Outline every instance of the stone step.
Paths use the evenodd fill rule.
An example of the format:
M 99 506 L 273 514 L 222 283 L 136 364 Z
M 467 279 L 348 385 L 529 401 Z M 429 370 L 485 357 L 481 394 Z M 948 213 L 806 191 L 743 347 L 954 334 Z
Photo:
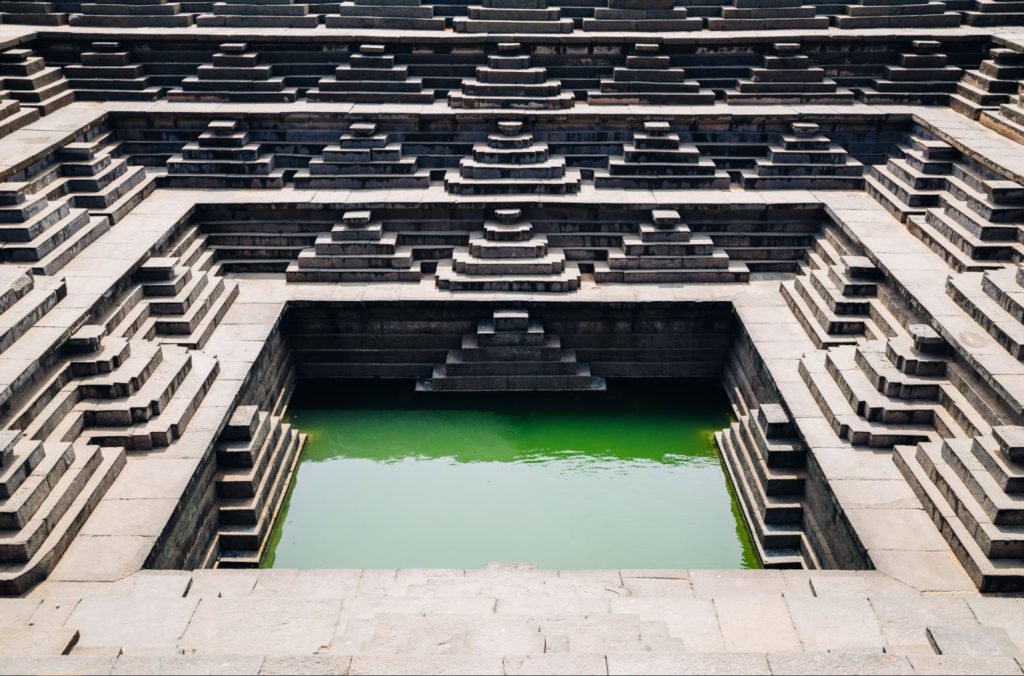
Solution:
M 984 291 L 983 284 L 983 273 L 966 273 L 951 277 L 947 280 L 946 291 L 952 300 L 983 328 L 1012 355 L 1019 360 L 1024 359 L 1024 326 L 1005 310 Z
M 18 339 L 25 335 L 52 309 L 67 295 L 67 288 L 64 279 L 38 278 L 34 282 L 29 291 L 12 303 L 0 316 L 0 353 L 10 349 Z
M 271 532 L 271 528 L 289 484 L 302 449 L 306 441 L 306 435 L 300 433 L 284 423 L 281 437 L 285 442 L 280 448 L 275 472 L 266 474 L 266 482 L 261 488 L 262 501 L 257 522 L 248 526 L 240 525 L 222 526 L 217 533 L 220 551 L 219 567 L 255 566 L 261 558 Z
M 111 426 L 86 430 L 83 434 L 90 442 L 104 446 L 120 446 L 129 451 L 150 450 L 167 446 L 184 433 L 206 394 L 214 382 L 219 372 L 219 363 L 217 359 L 201 351 L 190 351 L 193 368 L 177 389 L 167 405 L 156 415 L 143 423 L 125 427 Z
M 59 517 L 52 511 L 53 520 L 47 520 L 45 537 L 27 562 L 8 564 L 0 568 L 0 593 L 11 595 L 23 594 L 48 576 L 69 546 L 125 464 L 125 455 L 122 449 L 95 449 L 78 446 L 76 452 L 76 466 L 80 461 L 82 469 L 91 462 L 94 454 L 99 454 L 100 460 L 70 503 Z M 73 464 L 71 472 L 76 472 L 75 480 L 84 475 L 81 470 Z

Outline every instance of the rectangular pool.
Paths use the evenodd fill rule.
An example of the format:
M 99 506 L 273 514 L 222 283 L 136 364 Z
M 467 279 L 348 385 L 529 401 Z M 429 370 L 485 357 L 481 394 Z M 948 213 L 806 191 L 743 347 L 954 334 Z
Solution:
M 711 435 L 731 422 L 728 402 L 718 381 L 611 382 L 607 393 L 453 395 L 414 393 L 412 382 L 376 384 L 366 381 L 301 382 L 290 406 L 291 421 L 309 438 L 263 561 L 263 567 L 320 568 L 474 568 L 493 562 L 531 563 L 543 568 L 576 569 L 645 568 L 749 568 L 759 566 Z

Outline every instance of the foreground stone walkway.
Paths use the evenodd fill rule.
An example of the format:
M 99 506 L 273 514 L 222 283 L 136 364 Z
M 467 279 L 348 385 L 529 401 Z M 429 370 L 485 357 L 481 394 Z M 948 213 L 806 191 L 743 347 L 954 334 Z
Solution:
M 1 651 L 0 673 L 464 673 L 501 674 L 753 673 L 1020 674 L 1024 642 L 1024 599 L 984 597 L 974 594 L 923 594 L 880 573 L 824 571 L 544 571 L 497 565 L 481 570 L 274 570 L 169 572 L 143 571 L 111 585 L 45 583 L 25 598 L 0 600 Z

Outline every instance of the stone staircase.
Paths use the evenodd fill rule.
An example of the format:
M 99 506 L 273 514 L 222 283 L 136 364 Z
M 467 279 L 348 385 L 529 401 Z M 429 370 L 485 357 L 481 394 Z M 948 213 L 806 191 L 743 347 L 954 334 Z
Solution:
M 249 45 L 243 42 L 228 42 L 219 45 L 219 52 L 213 54 L 212 63 L 199 66 L 195 75 L 185 77 L 178 88 L 171 89 L 167 94 L 168 101 L 253 103 L 268 102 L 294 102 L 297 97 L 297 89 L 286 85 L 284 76 L 275 75 L 274 65 L 262 63 L 259 53 L 250 50 Z
M 951 276 L 947 281 L 946 290 L 948 295 L 983 329 L 995 339 L 1016 359 L 1024 361 L 1024 275 L 1024 266 L 999 268 L 982 272 L 965 273 Z
M 523 220 L 520 209 L 499 209 L 494 212 L 494 218 L 483 223 L 483 233 L 471 233 L 467 247 L 455 247 L 451 259 L 438 262 L 435 278 L 439 289 L 463 291 L 565 292 L 579 289 L 581 275 L 578 264 L 568 261 L 563 251 L 550 247 L 545 236 L 535 234 L 532 223 Z
M 121 448 L 103 449 L 96 446 L 64 442 L 41 442 L 27 437 L 17 430 L 0 430 L 0 594 L 21 595 L 49 575 L 125 464 L 125 454 Z
M 23 263 L 31 265 L 34 273 L 41 275 L 53 275 L 90 243 L 110 227 L 106 217 L 91 217 L 87 209 L 73 208 L 73 201 L 67 198 L 50 201 L 46 196 L 30 192 L 34 186 L 31 182 L 0 183 L 0 243 L 0 261 L 7 263 Z
M 46 182 L 45 192 L 52 200 L 58 195 L 69 195 L 74 207 L 87 209 L 92 217 L 107 218 L 112 226 L 117 223 L 148 196 L 152 193 L 156 186 L 155 178 L 147 174 L 145 168 L 130 165 L 128 159 L 122 156 L 120 144 L 107 132 L 86 141 L 67 143 L 56 154 L 57 162 L 50 171 L 35 178 L 37 182 Z
M 948 178 L 947 184 L 949 192 L 940 196 L 938 207 L 928 209 L 924 216 L 910 216 L 907 220 L 908 229 L 925 243 L 957 271 L 976 271 L 995 268 L 1005 263 L 1018 263 L 1024 260 L 1024 233 L 1020 224 L 1024 219 L 1024 187 L 1012 181 L 986 180 L 965 172 L 958 172 Z
M 676 210 L 653 210 L 650 222 L 640 222 L 636 235 L 622 237 L 621 252 L 610 252 L 606 261 L 594 262 L 594 279 L 599 283 L 700 283 L 749 281 L 749 270 L 746 264 L 732 261 L 723 250 L 716 248 L 710 237 L 693 235 Z
M 854 102 L 854 93 L 848 89 L 839 87 L 836 82 L 825 77 L 824 69 L 813 64 L 808 56 L 801 53 L 801 43 L 780 43 L 773 43 L 771 50 L 761 57 L 762 66 L 750 68 L 748 77 L 739 79 L 734 90 L 725 91 L 725 101 L 730 104 L 751 104 L 755 105 L 791 103 L 796 104 L 845 104 Z
M 68 354 L 29 390 L 10 415 L 8 427 L 20 427 L 27 438 L 48 442 L 70 442 L 122 448 L 130 452 L 145 451 L 169 446 L 184 433 L 219 371 L 218 361 L 209 355 L 179 347 L 106 334 L 103 327 L 88 324 L 71 339 Z
M 249 132 L 242 129 L 236 120 L 216 120 L 211 122 L 198 139 L 185 145 L 179 154 L 173 155 L 166 163 L 167 174 L 160 178 L 160 186 L 176 188 L 216 187 L 234 189 L 281 189 L 284 184 L 284 171 L 275 167 L 276 160 L 274 154 L 262 152 L 261 144 L 250 141 Z
M 1019 0 L 975 0 L 973 8 L 962 13 L 964 23 L 974 26 L 1014 25 L 1024 25 L 1024 7 Z
M 947 105 L 950 95 L 957 90 L 958 83 L 963 75 L 963 69 L 949 64 L 947 55 L 941 53 L 942 42 L 930 40 L 914 40 L 912 44 L 913 51 L 899 54 L 896 65 L 884 66 L 884 76 L 873 79 L 870 87 L 859 88 L 859 97 L 864 103 L 877 104 Z
M 829 21 L 828 17 L 818 16 L 815 6 L 802 0 L 733 0 L 728 4 L 717 2 L 713 4 L 721 6 L 721 16 L 712 16 L 707 19 L 707 27 L 711 30 L 775 30 L 780 29 L 803 30 L 824 29 L 828 27 Z M 702 5 L 711 4 L 702 1 Z
M 929 28 L 954 27 L 960 25 L 961 17 L 959 13 L 947 11 L 947 3 L 933 0 L 861 0 L 856 3 L 847 5 L 847 12 L 845 16 L 836 16 L 835 25 L 839 28 Z
M 0 138 L 37 120 L 40 114 L 36 108 L 22 108 L 18 100 L 12 98 L 11 93 L 2 89 L 2 80 L 0 80 Z
M 885 165 L 871 166 L 865 179 L 865 190 L 888 211 L 901 221 L 905 221 L 912 216 L 923 216 L 928 208 L 937 206 L 947 184 L 947 179 L 961 160 L 960 152 L 943 141 L 930 139 L 911 134 L 906 143 L 898 146 L 894 157 L 890 157 Z
M 795 427 L 783 408 L 777 404 L 764 404 L 753 410 L 748 410 L 739 398 L 733 408 L 737 421 L 714 435 L 745 519 L 750 528 L 758 558 L 765 568 L 819 568 L 804 531 L 804 507 L 806 447 L 798 437 Z
M 576 98 L 572 92 L 562 92 L 562 82 L 548 79 L 546 68 L 531 66 L 531 54 L 518 43 L 498 43 L 498 55 L 487 55 L 487 65 L 476 67 L 475 78 L 463 79 L 460 92 L 452 91 L 448 94 L 448 105 L 453 108 L 487 109 L 494 108 L 551 109 L 572 108 Z
M 64 280 L 44 277 L 34 277 L 31 271 L 20 266 L 4 265 L 0 270 L 0 354 L 12 347 L 16 341 L 41 320 L 47 312 L 55 307 L 67 294 L 66 284 Z
M 302 250 L 295 261 L 288 264 L 286 278 L 290 282 L 370 283 L 385 282 L 419 282 L 422 276 L 419 262 L 414 260 L 411 247 L 397 245 L 398 233 L 386 232 L 380 219 L 372 219 L 371 211 L 345 211 L 340 223 L 334 226 L 329 233 L 318 235 L 313 247 Z
M 448 170 L 444 180 L 445 188 L 449 193 L 483 195 L 508 194 L 566 194 L 578 192 L 582 181 L 581 172 L 576 169 L 567 169 L 564 157 L 551 157 L 547 144 L 535 141 L 531 133 L 524 131 L 523 121 L 498 121 L 498 133 L 488 135 L 486 143 L 478 143 L 473 146 L 473 157 L 460 159 L 458 172 Z
M 1017 92 L 1020 82 L 1024 77 L 1024 54 L 1005 48 L 994 48 L 989 51 L 989 59 L 984 60 L 976 70 L 966 70 L 957 85 L 955 92 L 950 98 L 950 106 L 955 110 L 977 121 L 984 111 L 997 111 L 1001 105 L 1010 102 Z M 1021 5 L 1023 19 L 1024 17 L 1024 5 Z
M 591 375 L 590 367 L 577 361 L 575 351 L 562 349 L 560 337 L 546 334 L 542 323 L 530 320 L 528 310 L 496 309 L 491 320 L 479 322 L 476 333 L 463 336 L 461 348 L 448 353 L 445 363 L 435 366 L 432 377 L 417 380 L 416 389 L 421 392 L 541 391 L 605 391 L 605 379 Z
M 990 426 L 967 397 L 972 391 L 962 392 L 950 381 L 964 382 L 952 372 L 945 342 L 928 325 L 912 325 L 908 327 L 909 335 L 834 348 L 825 353 L 807 357 L 801 362 L 801 374 L 837 434 L 852 444 L 882 447 L 988 433 Z
M 681 68 L 671 68 L 671 56 L 659 54 L 659 45 L 655 43 L 637 43 L 626 59 L 625 67 L 614 66 L 611 78 L 601 78 L 599 91 L 590 91 L 587 95 L 587 103 L 591 105 L 622 105 L 639 104 L 662 105 L 713 105 L 715 101 L 714 92 L 701 86 L 698 81 L 686 78 L 686 71 Z
M 409 76 L 409 66 L 395 64 L 395 57 L 386 53 L 386 46 L 379 44 L 361 44 L 357 53 L 352 54 L 349 63 L 336 66 L 333 77 L 320 78 L 316 86 L 306 92 L 306 98 L 311 101 L 374 103 L 431 103 L 434 99 L 434 90 L 424 89 L 422 78 Z
M 328 28 L 384 29 L 397 30 L 445 30 L 445 18 L 434 16 L 434 7 L 430 5 L 423 5 L 421 0 L 345 0 L 337 6 L 337 12 L 325 14 L 325 23 Z
M 593 18 L 584 18 L 582 22 L 583 31 L 647 32 L 673 32 L 702 30 L 703 20 L 697 17 L 689 18 L 686 7 L 677 7 L 675 0 L 608 0 L 606 7 L 600 5 L 594 9 Z
M 319 15 L 309 14 L 309 5 L 297 3 L 292 0 L 218 0 L 213 2 L 209 13 L 200 13 L 195 20 L 196 26 L 203 28 L 234 27 L 243 28 L 315 28 L 319 23 Z
M 453 22 L 455 32 L 477 33 L 571 33 L 574 26 L 572 19 L 562 17 L 560 8 L 549 7 L 547 0 L 481 0 L 481 5 L 469 5 L 467 19 L 456 18 Z
M 298 189 L 328 189 L 427 188 L 430 182 L 429 170 L 419 170 L 417 157 L 403 158 L 401 143 L 392 142 L 390 135 L 379 131 L 376 123 L 352 123 L 346 132 L 341 135 L 337 144 L 325 147 L 321 156 L 310 160 L 307 169 L 299 170 L 294 177 L 294 186 Z
M 258 567 L 307 437 L 281 418 L 252 406 L 240 406 L 234 410 L 214 449 L 217 465 L 214 481 L 217 500 L 218 524 L 216 535 L 216 567 L 233 568 Z
M 1024 451 L 1024 431 L 1021 427 L 994 427 L 990 433 L 965 439 L 959 438 L 897 447 L 892 458 L 981 592 L 1019 592 L 1024 590 Z
M 849 156 L 846 150 L 834 143 L 826 136 L 820 133 L 820 126 L 814 123 L 796 122 L 791 124 L 791 133 L 781 135 L 781 145 L 775 144 L 769 146 L 769 153 L 767 158 L 757 160 L 754 169 L 741 172 L 741 181 L 744 189 L 773 189 L 860 190 L 863 186 L 863 164 Z
M 608 158 L 608 170 L 594 170 L 594 186 L 601 187 L 641 189 L 729 189 L 730 179 L 726 172 L 718 170 L 713 160 L 702 157 L 696 146 L 689 143 L 682 145 L 679 134 L 672 132 L 668 122 L 651 122 L 644 122 L 644 131 L 633 133 L 633 143 L 624 145 L 622 156 Z
M 879 340 L 898 334 L 901 323 L 885 306 L 878 294 L 878 288 L 885 276 L 865 257 L 850 254 L 840 243 L 827 235 L 818 235 L 816 250 L 810 253 L 803 273 L 794 279 L 783 281 L 781 287 L 783 297 L 812 342 L 820 349 L 857 343 L 859 337 Z
M 182 12 L 182 3 L 165 0 L 108 0 L 104 2 L 81 2 L 80 13 L 72 13 L 68 19 L 71 26 L 81 26 L 113 28 L 148 27 L 173 28 L 191 26 L 193 22 L 193 14 Z
M 30 49 L 16 48 L 0 52 L 0 89 L 7 90 L 9 98 L 17 100 L 22 108 L 34 108 L 42 115 L 47 115 L 71 103 L 74 99 L 74 93 L 60 68 L 55 66 L 47 66 L 43 58 Z
M 132 53 L 117 42 L 94 42 L 90 44 L 93 51 L 86 51 L 81 53 L 81 64 L 71 64 L 63 67 L 64 72 L 78 99 L 102 101 L 113 100 L 154 101 L 162 97 L 165 91 L 164 87 L 153 85 L 146 72 L 146 66 L 132 62 Z

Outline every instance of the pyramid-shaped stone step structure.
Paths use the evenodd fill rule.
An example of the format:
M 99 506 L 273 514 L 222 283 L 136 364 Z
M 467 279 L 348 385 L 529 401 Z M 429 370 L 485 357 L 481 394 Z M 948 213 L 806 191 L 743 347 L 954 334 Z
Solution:
M 729 257 L 723 250 L 716 248 L 710 237 L 692 234 L 677 212 L 673 210 L 654 210 L 650 221 L 640 223 L 636 235 L 623 236 L 621 251 L 611 251 L 606 261 L 595 261 L 594 266 L 594 279 L 599 283 L 691 283 L 736 282 L 749 280 L 749 270 L 744 263 L 730 261 Z
M 294 178 L 294 186 L 299 189 L 328 189 L 423 188 L 429 187 L 430 175 L 428 170 L 418 168 L 417 157 L 403 158 L 401 144 L 392 141 L 389 134 L 378 131 L 378 124 L 371 122 L 352 124 L 335 145 L 326 146 L 320 156 L 309 161 L 308 169 L 298 171 Z
M 126 463 L 123 449 L 101 449 L 95 446 L 62 442 L 41 442 L 27 438 L 19 430 L 0 430 L 0 594 L 13 595 L 23 594 L 48 576 Z
M 155 178 L 147 173 L 145 168 L 128 165 L 128 159 L 120 156 L 120 144 L 109 134 L 104 134 L 88 140 L 66 144 L 56 153 L 59 161 L 60 177 L 49 182 L 47 189 L 50 195 L 63 193 L 72 196 L 75 207 L 88 209 L 93 217 L 106 217 L 112 225 L 118 222 L 155 189 Z
M 870 339 L 881 339 L 895 334 L 901 324 L 876 298 L 879 283 L 883 281 L 885 275 L 867 258 L 837 251 L 827 239 L 819 236 L 818 251 L 810 254 L 806 273 L 782 283 L 781 290 L 784 299 L 809 337 L 819 350 L 837 346 L 856 344 L 860 335 Z
M 989 433 L 966 439 L 956 438 L 895 448 L 893 459 L 965 569 L 982 592 L 1018 593 L 1024 590 L 1024 451 L 1024 429 L 1013 426 L 996 426 Z
M 71 88 L 60 67 L 47 66 L 43 58 L 34 53 L 31 49 L 16 48 L 0 52 L 0 80 L 9 97 L 18 101 L 23 108 L 36 108 L 41 114 L 46 115 L 71 103 L 74 99 L 74 92 Z
M 898 219 L 902 221 L 912 216 L 922 216 L 928 208 L 937 207 L 950 177 L 961 158 L 959 151 L 943 141 L 911 135 L 907 143 L 897 148 L 897 156 L 890 158 L 885 165 L 871 166 L 865 179 L 865 189 L 870 195 Z
M 193 14 L 183 13 L 181 3 L 165 0 L 106 0 L 102 2 L 82 2 L 80 6 L 81 12 L 70 14 L 69 23 L 74 26 L 81 26 L 115 28 L 156 27 L 164 28 L 187 27 L 193 25 Z
M 386 231 L 381 221 L 373 218 L 370 210 L 345 211 L 340 222 L 328 233 L 317 236 L 314 246 L 301 251 L 296 261 L 289 263 L 285 278 L 290 282 L 372 283 L 379 282 L 419 282 L 422 276 L 419 263 L 414 258 L 412 248 L 397 245 L 398 233 Z
M 195 349 L 202 349 L 239 293 L 237 283 L 215 276 L 209 271 L 203 271 L 184 265 L 178 257 L 151 257 L 142 266 L 138 275 L 142 290 L 142 301 L 135 308 L 126 321 L 134 327 L 134 336 Z
M 860 88 L 860 98 L 867 104 L 931 104 L 944 105 L 948 103 L 950 94 L 956 91 L 957 83 L 963 75 L 963 69 L 949 64 L 947 55 L 940 52 L 943 43 L 933 40 L 916 40 L 911 43 L 913 51 L 899 54 L 896 65 L 885 65 L 883 77 L 874 79 L 871 87 Z
M 216 534 L 218 559 L 215 566 L 225 568 L 258 567 L 307 437 L 278 417 L 252 406 L 240 406 L 234 410 L 214 449 L 218 468 L 214 479 L 217 499 L 218 525 Z
M 577 361 L 575 350 L 562 349 L 560 337 L 546 334 L 542 323 L 530 319 L 529 311 L 520 309 L 495 309 L 492 319 L 479 322 L 476 333 L 463 336 L 461 348 L 449 351 L 445 363 L 435 366 L 432 376 L 417 381 L 416 390 L 422 392 L 543 391 L 603 391 L 607 388 L 604 379 L 591 374 L 590 367 Z
M 386 46 L 379 44 L 361 44 L 357 53 L 352 54 L 349 63 L 337 66 L 332 77 L 321 78 L 315 87 L 307 92 L 306 97 L 311 101 L 337 101 L 371 103 L 431 103 L 434 99 L 434 90 L 424 89 L 422 78 L 410 77 L 407 65 L 396 65 L 394 55 L 386 54 Z
M 982 124 L 1019 143 L 1024 142 L 1024 108 L 1021 104 L 1022 84 L 1018 83 L 1017 93 L 1006 102 L 1002 104 L 994 111 L 981 111 L 979 119 Z
M 805 461 L 807 448 L 800 439 L 790 417 L 779 404 L 767 403 L 751 411 L 733 408 L 737 421 L 714 435 L 746 521 L 751 526 L 754 545 L 765 568 L 812 568 L 815 558 L 804 529 Z
M 295 28 L 315 28 L 319 23 L 319 15 L 310 14 L 308 4 L 297 3 L 292 0 L 218 0 L 212 3 L 210 13 L 199 14 L 196 18 L 196 25 L 200 27 Z
M 950 106 L 955 110 L 975 120 L 979 119 L 983 111 L 995 111 L 1002 105 L 1009 102 L 1018 91 L 1020 81 L 1024 79 L 1024 54 L 1002 47 L 989 50 L 989 58 L 983 61 L 977 70 L 966 70 L 957 85 L 955 92 L 950 98 Z M 1024 17 L 1024 2 L 1022 2 L 1022 17 Z
M 109 220 L 105 217 L 91 217 L 87 209 L 74 207 L 72 199 L 64 197 L 51 201 L 44 196 L 29 191 L 36 186 L 29 182 L 0 183 L 0 255 L 0 262 L 30 264 L 34 273 L 51 276 L 109 227 Z
M 8 91 L 2 89 L 2 79 L 0 79 L 0 138 L 39 119 L 40 114 L 37 109 L 29 107 L 23 108 L 18 100 L 14 99 Z
M 659 46 L 655 43 L 637 43 L 634 47 L 634 53 L 626 56 L 626 67 L 614 67 L 611 78 L 601 78 L 600 90 L 588 92 L 587 103 L 593 105 L 607 104 L 618 105 L 640 104 L 693 105 L 714 105 L 715 95 L 712 90 L 702 88 L 698 80 L 687 80 L 685 70 L 681 68 L 672 68 L 670 56 L 658 54 Z
M 0 268 L 0 355 L 13 346 L 15 342 L 34 326 L 67 295 L 65 280 L 42 277 L 34 277 L 30 271 L 21 266 L 5 265 Z
M 835 18 L 836 27 L 851 29 L 878 28 L 931 28 L 954 27 L 960 25 L 961 15 L 957 12 L 947 11 L 947 3 L 933 0 L 860 0 L 847 6 L 846 14 Z
M 453 108 L 471 108 L 476 109 L 499 108 L 552 109 L 572 108 L 576 101 L 572 92 L 563 92 L 561 82 L 547 79 L 547 68 L 531 66 L 531 54 L 518 43 L 498 43 L 498 54 L 487 55 L 487 66 L 478 66 L 474 78 L 464 80 L 460 91 L 451 91 L 448 95 L 448 104 Z
M 713 160 L 702 158 L 696 145 L 682 143 L 678 134 L 673 132 L 668 122 L 644 122 L 644 131 L 634 133 L 633 143 L 624 145 L 622 157 L 609 157 L 607 171 L 595 170 L 594 177 L 595 186 L 602 187 L 645 189 L 729 189 L 730 179 L 727 173 L 717 169 Z
M 324 17 L 327 28 L 395 29 L 400 30 L 445 30 L 445 17 L 436 17 L 433 5 L 423 5 L 421 0 L 345 0 L 337 6 L 337 13 L 329 13 Z
M 84 326 L 69 340 L 65 355 L 40 378 L 10 418 L 13 424 L 23 427 L 26 437 L 43 441 L 62 441 L 122 448 L 131 452 L 166 447 L 184 434 L 219 372 L 219 363 L 215 357 L 202 352 L 111 333 L 107 326 L 118 320 L 112 317 L 105 324 Z
M 818 15 L 815 5 L 801 0 L 733 0 L 727 4 L 722 3 L 721 16 L 708 18 L 707 25 L 710 30 L 775 30 L 782 29 L 793 30 L 826 29 L 830 23 L 828 17 Z
M 824 69 L 816 65 L 807 55 L 801 54 L 801 43 L 773 43 L 771 50 L 762 56 L 762 66 L 750 68 L 748 77 L 739 79 L 734 90 L 726 91 L 725 100 L 730 104 L 794 103 L 809 104 L 818 103 L 841 104 L 853 103 L 854 92 L 838 86 L 836 82 L 825 77 Z
M 949 296 L 1016 359 L 1024 361 L 1024 273 L 1024 266 L 998 268 L 982 272 L 974 272 L 951 276 L 947 281 L 946 291 Z
M 467 247 L 456 246 L 451 260 L 443 260 L 438 263 L 435 278 L 440 289 L 464 291 L 566 292 L 578 289 L 582 277 L 577 263 L 567 261 L 563 251 L 549 247 L 545 236 L 535 234 L 531 223 L 522 219 L 520 209 L 499 209 L 494 212 L 494 218 L 483 223 L 483 233 L 472 233 Z
M 988 432 L 989 426 L 960 391 L 944 376 L 927 376 L 906 373 L 896 366 L 919 360 L 918 355 L 935 358 L 935 353 L 925 352 L 919 341 L 901 336 L 882 341 L 866 341 L 857 346 L 838 347 L 827 352 L 824 360 L 825 370 L 843 395 L 849 408 L 861 420 L 894 428 L 905 428 L 932 433 L 937 437 L 969 436 Z M 938 336 L 925 325 L 910 325 L 910 332 L 924 330 L 932 339 Z M 841 406 L 831 406 L 825 415 L 844 410 Z M 819 381 L 827 376 L 819 372 L 812 376 Z M 945 354 L 944 345 L 939 341 L 940 357 Z M 819 392 L 829 389 L 821 385 Z
M 536 141 L 531 133 L 525 131 L 522 121 L 498 121 L 498 133 L 489 135 L 486 143 L 474 144 L 472 157 L 460 160 L 459 171 L 448 171 L 445 176 L 445 187 L 448 192 L 459 194 L 569 194 L 578 192 L 582 179 L 580 171 L 576 169 L 567 169 L 564 157 L 550 156 L 547 143 Z
M 1024 25 L 1024 3 L 1020 0 L 974 0 L 973 6 L 966 11 L 962 11 L 963 23 L 974 26 L 987 26 Z
M 782 135 L 781 145 L 773 144 L 769 146 L 768 158 L 758 158 L 754 169 L 742 171 L 742 184 L 745 189 L 819 189 L 858 190 L 863 187 L 863 165 L 821 132 L 819 125 L 813 123 L 798 122 L 792 123 L 790 133 Z
M 584 18 L 582 24 L 584 30 L 599 32 L 607 31 L 622 32 L 673 32 L 702 30 L 704 21 L 698 17 L 689 17 L 686 8 L 676 6 L 675 0 L 608 0 L 607 7 L 595 7 L 593 18 Z
M 468 18 L 456 18 L 453 23 L 456 32 L 479 33 L 572 33 L 574 25 L 572 19 L 561 17 L 561 9 L 548 6 L 547 0 L 483 0 L 481 5 L 469 5 L 468 10 Z
M 908 229 L 948 262 L 956 271 L 975 271 L 996 268 L 1007 262 L 1018 263 L 1024 261 L 1024 230 L 1020 224 L 1024 221 L 1014 218 L 1008 222 L 1001 217 L 1000 207 L 1018 211 L 1024 208 L 1024 186 L 1012 181 L 982 181 L 983 192 L 966 183 L 959 184 L 963 191 L 957 191 L 955 183 L 952 187 L 958 194 L 946 193 L 940 197 L 938 207 L 928 209 L 924 216 L 910 216 L 907 221 Z M 991 220 L 991 215 L 996 215 L 998 222 Z
M 63 3 L 50 2 L 39 0 L 1 0 L 0 5 L 0 20 L 6 24 L 22 24 L 46 26 L 58 26 L 68 24 L 68 12 L 61 9 L 58 5 Z
M 262 189 L 281 189 L 284 184 L 284 171 L 275 167 L 275 156 L 269 153 L 263 154 L 261 144 L 251 141 L 248 131 L 241 129 L 236 120 L 216 120 L 209 123 L 206 131 L 202 133 L 196 141 L 186 144 L 181 153 L 173 156 L 166 163 L 167 174 L 161 179 L 163 186 L 182 188 L 201 187 L 206 188 L 215 187 L 233 189 L 255 188 Z
M 243 42 L 221 43 L 218 52 L 213 55 L 211 64 L 201 65 L 193 76 L 184 77 L 180 87 L 167 92 L 167 100 L 174 101 L 249 102 L 291 102 L 297 99 L 297 89 L 286 85 L 285 78 L 274 74 L 274 66 L 260 63 L 260 55 Z
M 143 64 L 132 63 L 132 54 L 117 42 L 91 42 L 91 51 L 84 51 L 81 55 L 81 64 L 70 64 L 64 67 L 64 72 L 79 100 L 125 100 L 154 101 L 161 97 L 165 91 L 164 87 L 152 84 Z

